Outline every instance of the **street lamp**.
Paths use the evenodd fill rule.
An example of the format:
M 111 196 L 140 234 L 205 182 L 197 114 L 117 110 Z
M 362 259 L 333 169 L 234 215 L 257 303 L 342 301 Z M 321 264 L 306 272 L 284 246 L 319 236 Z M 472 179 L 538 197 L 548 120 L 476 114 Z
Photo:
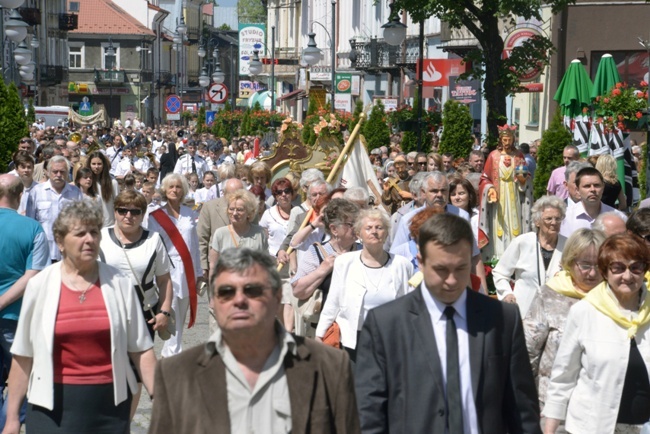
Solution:
M 208 76 L 207 67 L 203 66 L 201 73 L 198 79 L 199 85 L 204 88 L 206 88 L 210 83 L 210 77 Z
M 22 41 L 26 38 L 28 30 L 29 25 L 23 21 L 21 16 L 19 12 L 15 9 L 10 12 L 9 19 L 4 25 L 5 27 L 5 33 L 8 38 L 12 41 L 17 43 Z
M 216 48 L 214 58 L 216 63 L 215 65 L 215 69 L 212 75 L 212 79 L 214 83 L 220 84 L 224 83 L 225 79 L 225 74 L 221 69 L 220 63 L 218 57 L 218 51 Z M 231 88 L 231 92 L 234 91 Z
M 109 84 L 109 107 L 112 108 L 113 99 L 112 84 L 112 75 L 109 68 L 105 69 L 109 69 L 108 74 L 109 80 L 108 78 Z M 112 43 L 112 40 L 109 36 L 109 41 L 105 53 L 107 57 L 111 58 L 116 55 L 116 53 Z M 109 129 L 112 126 L 111 121 L 110 111 L 111 110 L 107 109 L 107 117 Z M 109 65 L 104 65 L 107 66 Z
M 255 76 L 259 75 L 262 71 L 263 69 L 263 65 L 259 58 L 259 51 L 254 49 L 253 53 L 253 57 L 249 62 L 249 71 L 251 76 Z
M 418 45 L 419 49 L 417 83 L 418 84 L 417 115 L 417 152 L 420 152 L 422 147 L 422 124 L 423 102 L 423 64 L 424 42 L 424 20 L 419 21 L 419 32 Z M 406 34 L 406 26 L 399 22 L 396 14 L 393 10 L 394 5 L 391 3 L 391 19 L 381 27 L 384 29 L 383 37 L 386 42 L 392 45 L 400 45 L 405 40 Z
M 335 84 L 336 62 L 335 39 L 334 39 L 336 32 L 336 0 L 331 0 L 332 14 L 331 35 L 328 31 L 321 23 L 312 20 L 312 31 L 308 35 L 309 38 L 308 45 L 303 51 L 302 59 L 310 66 L 314 66 L 322 59 L 322 51 L 318 48 L 314 38 L 315 38 L 315 34 L 313 31 L 313 24 L 318 24 L 324 29 L 330 40 L 331 62 L 331 112 L 335 113 L 335 96 L 336 88 Z
M 28 47 L 23 40 L 14 51 L 14 59 L 18 65 L 25 65 L 29 63 L 32 59 L 32 52 Z
M 0 0 L 0 7 L 8 9 L 14 9 L 19 7 L 23 4 L 25 0 Z

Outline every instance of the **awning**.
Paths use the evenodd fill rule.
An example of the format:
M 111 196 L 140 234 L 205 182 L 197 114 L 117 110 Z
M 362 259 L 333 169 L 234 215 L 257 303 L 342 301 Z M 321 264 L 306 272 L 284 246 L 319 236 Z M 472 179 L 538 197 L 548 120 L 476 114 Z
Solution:
M 283 95 L 281 97 L 277 98 L 277 101 L 285 101 L 293 99 L 298 99 L 302 98 L 306 96 L 306 92 L 302 89 L 298 89 Z

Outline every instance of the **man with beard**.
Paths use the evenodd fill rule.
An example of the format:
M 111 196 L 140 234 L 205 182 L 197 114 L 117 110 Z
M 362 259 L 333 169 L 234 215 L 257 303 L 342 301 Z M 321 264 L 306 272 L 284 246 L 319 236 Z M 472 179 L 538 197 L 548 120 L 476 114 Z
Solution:
M 407 159 L 402 155 L 398 155 L 394 160 L 394 166 L 396 170 L 397 178 L 390 178 L 384 182 L 384 190 L 382 194 L 382 203 L 388 207 L 388 212 L 392 215 L 407 201 L 411 200 L 412 196 L 409 190 L 409 184 L 412 177 L 408 171 Z

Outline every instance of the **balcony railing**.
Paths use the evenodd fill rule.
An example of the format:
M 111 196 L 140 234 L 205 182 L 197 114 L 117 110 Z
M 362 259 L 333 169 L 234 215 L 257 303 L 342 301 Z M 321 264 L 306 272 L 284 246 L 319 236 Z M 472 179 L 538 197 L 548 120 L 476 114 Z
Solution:
M 118 71 L 108 70 L 100 70 L 94 69 L 95 79 L 95 83 L 123 83 L 127 82 L 126 72 L 122 70 Z
M 39 8 L 24 7 L 17 9 L 23 19 L 28 25 L 33 26 L 41 24 L 41 12 Z
M 67 69 L 60 65 L 40 65 L 40 86 L 50 86 L 62 83 L 62 82 L 67 81 Z
M 169 71 L 164 70 L 166 71 L 160 71 L 156 73 L 156 88 L 159 88 L 172 85 L 174 82 L 174 75 Z
M 74 14 L 59 14 L 59 30 L 66 31 L 76 30 L 78 27 L 78 15 Z
M 372 72 L 389 71 L 398 68 L 397 64 L 401 61 L 402 56 L 400 47 L 393 47 L 384 42 L 380 42 L 375 37 L 367 41 L 361 41 L 351 40 L 351 44 L 350 61 L 353 68 L 371 73 Z

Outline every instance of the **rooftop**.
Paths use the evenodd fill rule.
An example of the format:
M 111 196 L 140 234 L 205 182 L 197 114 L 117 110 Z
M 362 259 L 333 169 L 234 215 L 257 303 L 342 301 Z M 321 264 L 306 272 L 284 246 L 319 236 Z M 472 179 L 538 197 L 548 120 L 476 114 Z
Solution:
M 110 0 L 84 0 L 83 5 L 79 13 L 78 26 L 76 30 L 69 32 L 72 34 L 91 34 L 114 35 L 141 35 L 154 36 L 153 32 L 144 26 L 127 12 L 115 4 Z

